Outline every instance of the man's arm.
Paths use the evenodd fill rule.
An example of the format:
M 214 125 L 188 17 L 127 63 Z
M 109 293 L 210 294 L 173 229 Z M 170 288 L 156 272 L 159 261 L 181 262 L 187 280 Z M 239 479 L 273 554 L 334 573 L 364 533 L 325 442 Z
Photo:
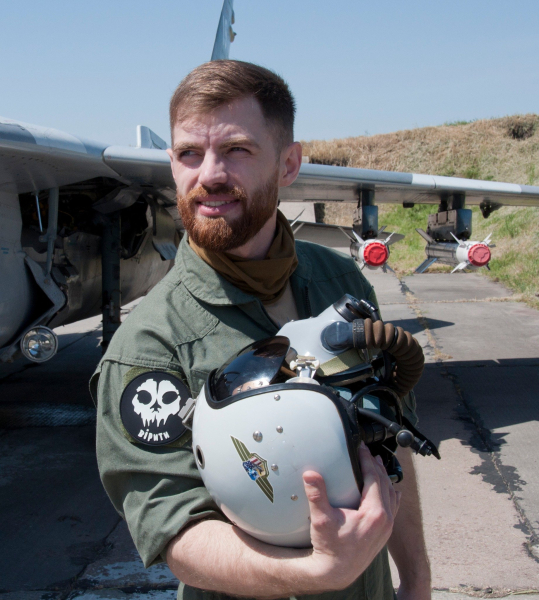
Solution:
M 370 452 L 364 445 L 360 450 L 360 459 L 364 482 L 361 505 L 358 510 L 336 509 L 330 506 L 323 478 L 311 471 L 304 474 L 305 491 L 310 505 L 312 548 L 300 550 L 273 546 L 256 540 L 232 525 L 212 520 L 203 521 L 188 528 L 170 542 L 167 552 L 167 561 L 173 573 L 182 581 L 190 586 L 237 596 L 254 596 L 261 598 L 280 598 L 343 589 L 352 584 L 369 565 L 386 543 L 391 533 L 401 494 L 393 490 L 381 461 L 372 457 Z
M 398 600 L 431 600 L 431 580 L 430 567 L 423 533 L 422 516 L 416 476 L 410 449 L 399 448 L 397 454 L 403 470 L 405 479 L 394 487 L 402 492 L 402 497 L 399 512 L 394 524 L 393 532 L 388 542 L 388 547 L 398 569 L 400 578 L 400 585 L 398 593 Z

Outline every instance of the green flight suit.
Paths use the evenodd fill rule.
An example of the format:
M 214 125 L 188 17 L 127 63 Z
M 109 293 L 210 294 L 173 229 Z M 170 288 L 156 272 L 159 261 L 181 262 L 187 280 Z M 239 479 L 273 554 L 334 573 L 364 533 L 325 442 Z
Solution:
M 119 408 L 122 391 L 137 376 L 147 371 L 167 371 L 179 377 L 190 387 L 192 396 L 196 397 L 210 372 L 219 367 L 234 353 L 254 341 L 274 335 L 278 329 L 258 299 L 241 291 L 223 278 L 193 252 L 184 237 L 180 245 L 174 267 L 129 316 L 114 336 L 91 381 L 91 392 L 98 399 L 97 454 L 102 482 L 115 508 L 126 521 L 132 537 L 146 567 L 164 560 L 167 543 L 188 523 L 208 517 L 225 520 L 202 483 L 192 452 L 190 432 L 168 446 L 150 446 L 134 442 L 122 425 Z M 313 243 L 297 241 L 296 245 L 299 264 L 290 281 L 300 318 L 316 316 L 345 293 L 376 301 L 373 289 L 351 258 Z M 340 600 L 392 600 L 394 596 L 386 549 L 376 557 L 364 574 L 349 589 L 308 598 Z M 178 598 L 193 600 L 223 599 L 228 596 L 195 589 L 180 583 Z M 408 418 L 415 421 L 412 393 L 407 400 Z

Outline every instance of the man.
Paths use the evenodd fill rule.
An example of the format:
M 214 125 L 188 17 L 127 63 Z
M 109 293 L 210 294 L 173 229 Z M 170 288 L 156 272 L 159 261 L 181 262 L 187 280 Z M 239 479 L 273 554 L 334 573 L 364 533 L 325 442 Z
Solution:
M 179 210 L 188 235 L 181 242 L 174 268 L 129 317 L 114 337 L 91 383 L 99 398 L 97 443 L 98 461 L 104 486 L 116 508 L 124 518 L 146 566 L 165 559 L 180 581 L 179 598 L 255 597 L 260 598 L 296 597 L 389 600 L 394 597 L 385 546 L 387 542 L 400 573 L 399 600 L 430 599 L 430 574 L 423 538 L 416 484 L 410 454 L 400 456 L 406 479 L 396 492 L 380 462 L 363 446 L 359 452 L 365 484 L 359 510 L 340 510 L 329 506 L 322 477 L 313 471 L 304 474 L 305 491 L 310 505 L 312 548 L 299 550 L 268 545 L 253 539 L 223 518 L 202 483 L 193 458 L 189 432 L 182 428 L 158 434 L 150 432 L 150 426 L 168 421 L 165 404 L 177 403 L 182 381 L 195 398 L 209 373 L 250 342 L 274 335 L 287 320 L 315 316 L 345 293 L 374 300 L 374 292 L 351 259 L 316 245 L 294 240 L 286 219 L 277 211 L 279 187 L 292 185 L 301 165 L 301 145 L 293 140 L 294 102 L 284 80 L 264 68 L 236 61 L 217 61 L 199 66 L 179 85 L 171 101 L 172 148 L 169 152 L 177 190 Z M 414 419 L 412 395 L 406 399 L 409 418 Z M 139 433 L 128 424 L 130 418 L 142 425 Z

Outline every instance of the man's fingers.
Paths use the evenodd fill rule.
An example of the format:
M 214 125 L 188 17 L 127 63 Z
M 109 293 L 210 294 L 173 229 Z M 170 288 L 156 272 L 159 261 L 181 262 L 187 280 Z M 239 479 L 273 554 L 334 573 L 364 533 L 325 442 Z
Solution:
M 359 449 L 359 459 L 364 482 L 364 494 L 368 491 L 373 484 L 379 484 L 379 477 L 376 462 L 367 446 L 362 442 Z
M 384 505 L 387 511 L 390 511 L 390 514 L 393 514 L 395 492 L 381 458 L 378 454 L 375 458 L 377 474 L 379 479 L 380 493 L 382 497 Z
M 374 458 L 368 448 L 363 443 L 359 450 L 359 456 L 364 482 L 364 486 L 362 496 L 362 505 L 372 503 L 382 505 L 388 513 L 392 515 L 396 514 L 395 505 L 395 492 L 380 457 Z
M 305 491 L 309 504 L 311 519 L 311 525 L 317 528 L 323 527 L 331 519 L 331 515 L 334 510 L 330 504 L 327 495 L 326 486 L 323 477 L 319 474 L 313 471 L 308 471 L 303 474 L 304 485 Z

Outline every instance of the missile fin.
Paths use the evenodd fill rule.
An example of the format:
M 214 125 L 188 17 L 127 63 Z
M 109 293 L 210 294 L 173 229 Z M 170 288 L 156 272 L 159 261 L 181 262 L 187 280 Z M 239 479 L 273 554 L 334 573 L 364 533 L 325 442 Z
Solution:
M 356 239 L 356 241 L 360 243 L 360 244 L 364 243 L 365 240 L 354 230 L 351 231 Z
M 388 238 L 385 241 L 387 245 L 391 245 L 395 243 L 400 241 L 405 238 L 405 235 L 394 232 L 392 232 Z
M 419 274 L 422 273 L 433 264 L 437 261 L 437 258 L 433 258 L 431 257 L 429 258 L 428 258 L 424 261 L 419 266 L 414 272 Z
M 339 229 L 347 238 L 353 242 L 357 241 L 356 240 L 356 239 L 348 234 L 348 232 L 341 227 L 339 227 Z
M 420 234 L 422 238 L 429 243 L 435 243 L 435 240 L 421 228 L 416 228 L 417 233 Z
M 294 235 L 296 235 L 303 226 L 304 224 L 304 222 L 301 222 L 297 224 L 297 225 L 293 230 Z
M 469 266 L 469 262 L 465 261 L 460 263 L 450 272 L 453 273 L 457 271 L 462 270 L 463 270 Z
M 296 223 L 299 219 L 305 210 L 305 207 L 290 224 L 291 227 L 293 228 Z

